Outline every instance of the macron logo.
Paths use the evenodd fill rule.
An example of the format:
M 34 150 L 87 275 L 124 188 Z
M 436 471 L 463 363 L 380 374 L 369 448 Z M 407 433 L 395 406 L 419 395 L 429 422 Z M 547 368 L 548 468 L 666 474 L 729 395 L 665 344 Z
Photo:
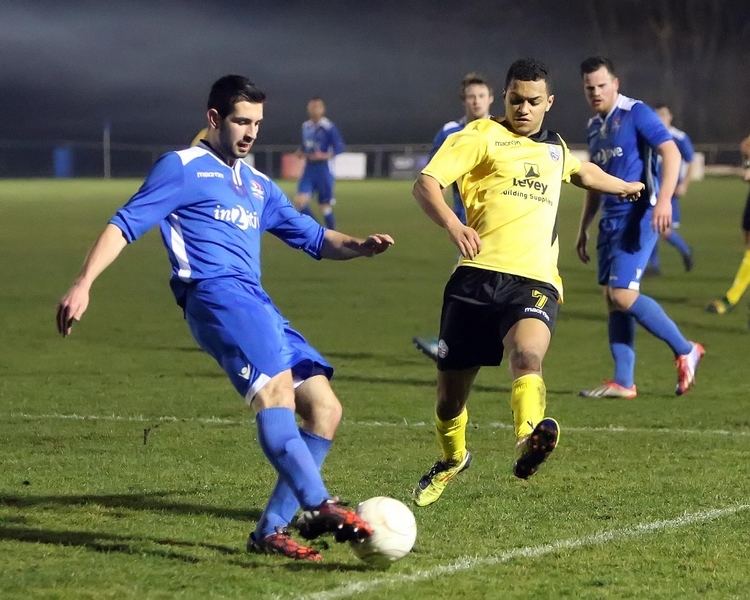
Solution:
M 224 174 L 220 172 L 210 171 L 198 171 L 196 174 L 197 178 L 219 178 L 224 179 Z

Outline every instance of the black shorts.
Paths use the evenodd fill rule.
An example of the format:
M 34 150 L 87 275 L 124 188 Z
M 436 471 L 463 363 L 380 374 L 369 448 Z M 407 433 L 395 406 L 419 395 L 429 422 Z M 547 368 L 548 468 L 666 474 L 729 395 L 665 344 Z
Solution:
M 457 268 L 445 287 L 441 319 L 437 366 L 440 371 L 485 366 L 496 366 L 500 364 L 503 356 L 503 338 L 515 323 L 526 318 L 540 319 L 552 331 L 557 317 L 559 296 L 556 288 L 550 284 L 519 276 L 465 266 Z
M 750 232 L 750 192 L 746 201 L 746 202 L 743 214 L 742 223 L 742 227 L 744 232 Z

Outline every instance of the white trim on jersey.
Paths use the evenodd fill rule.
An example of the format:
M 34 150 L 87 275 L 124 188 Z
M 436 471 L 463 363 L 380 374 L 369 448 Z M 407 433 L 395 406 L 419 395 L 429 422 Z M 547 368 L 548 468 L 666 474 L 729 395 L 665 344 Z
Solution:
M 236 160 L 234 164 L 231 168 L 233 180 L 233 182 L 236 186 L 241 187 L 243 186 L 240 170 L 241 172 L 242 164 L 246 164 L 241 160 Z
M 261 172 L 251 165 L 245 163 L 245 167 L 246 166 L 250 169 L 252 173 L 270 182 L 272 180 L 267 175 Z
M 175 213 L 171 213 L 168 218 L 170 225 L 170 248 L 176 259 L 179 267 L 178 276 L 180 280 L 187 283 L 191 282 L 192 271 L 187 254 L 183 235 L 181 227 L 179 223 L 179 218 Z
M 201 146 L 199 145 L 187 149 L 181 150 L 176 151 L 177 155 L 179 156 L 183 166 L 185 166 L 193 160 L 202 156 L 208 153 L 208 150 Z
M 629 97 L 619 94 L 615 106 L 616 108 L 620 108 L 624 110 L 630 110 L 637 104 L 642 103 L 642 101 Z

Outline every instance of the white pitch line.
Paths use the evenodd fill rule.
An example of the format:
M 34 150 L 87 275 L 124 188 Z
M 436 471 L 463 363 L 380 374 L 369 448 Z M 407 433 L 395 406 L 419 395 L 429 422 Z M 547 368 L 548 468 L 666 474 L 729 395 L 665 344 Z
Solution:
M 32 420 L 104 421 L 149 423 L 154 422 L 184 422 L 217 425 L 245 425 L 251 422 L 250 416 L 245 420 L 224 418 L 211 416 L 207 417 L 149 416 L 141 415 L 81 415 L 74 413 L 67 414 L 62 413 L 33 414 L 16 412 L 0 416 L 0 418 L 18 418 Z M 634 428 L 614 425 L 595 427 L 585 427 L 567 426 L 563 425 L 563 432 L 586 433 L 660 434 L 723 436 L 750 436 L 750 430 L 697 429 L 677 428 L 650 428 L 638 427 Z M 380 421 L 361 421 L 344 419 L 342 426 L 369 427 L 433 427 L 432 423 L 421 421 L 410 422 L 405 419 L 396 422 Z M 507 430 L 514 428 L 512 424 L 500 422 L 491 422 L 483 424 L 469 422 L 469 428 Z
M 334 600 L 348 597 L 375 589 L 424 581 L 440 576 L 503 564 L 521 558 L 532 559 L 562 551 L 602 545 L 626 539 L 639 537 L 658 532 L 680 528 L 732 515 L 750 509 L 750 503 L 692 513 L 688 513 L 676 518 L 643 523 L 628 527 L 601 532 L 584 537 L 561 540 L 542 545 L 516 548 L 497 555 L 484 557 L 468 556 L 462 557 L 450 563 L 414 572 L 349 583 L 325 591 L 294 597 L 300 600 Z

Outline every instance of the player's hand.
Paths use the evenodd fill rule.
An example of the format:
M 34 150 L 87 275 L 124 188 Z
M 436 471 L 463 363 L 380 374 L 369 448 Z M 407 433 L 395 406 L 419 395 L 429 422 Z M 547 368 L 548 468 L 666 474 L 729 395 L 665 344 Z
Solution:
M 645 186 L 642 182 L 638 181 L 639 182 L 626 182 L 624 190 L 618 195 L 624 200 L 630 202 L 636 201 L 639 197 Z
M 369 257 L 385 252 L 387 249 L 395 243 L 392 237 L 387 234 L 372 234 L 361 244 L 362 254 Z
M 585 264 L 590 263 L 590 257 L 587 251 L 588 235 L 587 231 L 580 231 L 578 237 L 576 244 L 576 249 L 579 259 Z
M 750 182 L 750 167 L 746 168 L 745 168 L 744 172 L 743 179 L 745 182 Z
M 63 297 L 58 303 L 56 320 L 58 332 L 64 337 L 70 335 L 73 326 L 75 322 L 80 321 L 89 304 L 89 292 L 88 287 L 80 284 L 75 284 Z
M 457 226 L 449 228 L 448 232 L 453 242 L 457 247 L 464 258 L 474 259 L 481 249 L 481 241 L 478 233 L 472 228 L 458 222 Z
M 655 231 L 660 234 L 665 234 L 671 227 L 672 211 L 671 206 L 671 202 L 657 202 L 653 210 L 652 222 L 652 226 Z

